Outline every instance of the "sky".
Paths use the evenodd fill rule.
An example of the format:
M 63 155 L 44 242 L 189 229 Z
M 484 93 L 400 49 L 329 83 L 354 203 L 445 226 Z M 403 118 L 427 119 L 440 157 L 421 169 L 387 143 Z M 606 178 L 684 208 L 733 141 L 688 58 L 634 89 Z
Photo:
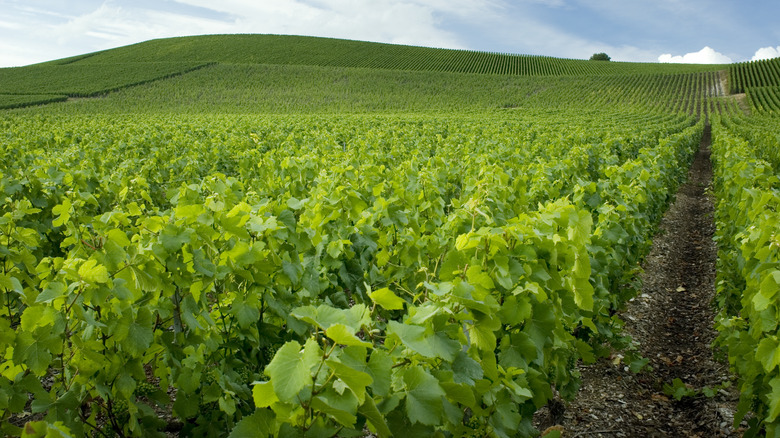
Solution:
M 596 53 L 606 52 L 614 61 L 713 63 L 739 62 L 780 56 L 780 3 L 776 0 L 135 0 L 0 0 L 0 67 L 20 66 L 112 48 L 157 38 L 192 35 L 242 33 L 306 35 L 424 46 L 585 59 Z

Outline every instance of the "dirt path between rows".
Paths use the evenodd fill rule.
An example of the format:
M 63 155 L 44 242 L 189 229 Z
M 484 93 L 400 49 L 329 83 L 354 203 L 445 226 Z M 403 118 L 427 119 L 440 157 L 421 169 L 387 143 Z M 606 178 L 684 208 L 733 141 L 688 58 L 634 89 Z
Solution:
M 712 239 L 714 231 L 713 202 L 707 191 L 712 179 L 712 169 L 710 161 L 710 130 L 708 125 L 686 182 L 680 189 L 675 201 L 663 218 L 650 253 L 643 263 L 642 286 L 640 295 L 630 302 L 621 316 L 626 323 L 625 330 L 637 343 L 641 355 L 650 360 L 651 370 L 634 375 L 624 364 L 607 359 L 581 368 L 583 384 L 577 398 L 565 407 L 554 422 L 562 424 L 565 437 L 728 437 L 740 435 L 731 428 L 736 397 L 734 390 L 721 390 L 714 397 L 694 396 L 677 401 L 664 393 L 663 386 L 676 378 L 696 389 L 716 387 L 729 378 L 727 364 L 714 360 L 710 345 L 717 334 L 713 328 L 714 309 L 711 303 L 714 294 L 716 246 Z

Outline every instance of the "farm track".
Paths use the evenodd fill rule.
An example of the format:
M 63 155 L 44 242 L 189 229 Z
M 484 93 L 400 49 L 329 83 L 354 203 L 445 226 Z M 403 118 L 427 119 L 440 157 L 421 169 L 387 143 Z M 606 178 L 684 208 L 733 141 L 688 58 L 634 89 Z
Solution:
M 673 204 L 664 216 L 650 253 L 643 263 L 641 292 L 620 315 L 625 322 L 625 330 L 635 341 L 641 355 L 649 360 L 650 370 L 635 375 L 616 357 L 581 367 L 583 384 L 577 397 L 571 404 L 547 410 L 542 416 L 541 428 L 557 424 L 564 426 L 564 437 L 730 437 L 739 435 L 732 427 L 733 414 L 737 396 L 733 391 L 720 390 L 715 397 L 693 396 L 677 401 L 665 394 L 663 386 L 678 378 L 692 389 L 713 388 L 729 378 L 727 363 L 714 360 L 710 346 L 717 333 L 713 329 L 714 308 L 711 303 L 715 292 L 715 263 L 718 251 L 714 242 L 713 201 L 707 190 L 713 180 L 710 159 L 710 130 L 708 125 L 686 183 L 681 187 Z

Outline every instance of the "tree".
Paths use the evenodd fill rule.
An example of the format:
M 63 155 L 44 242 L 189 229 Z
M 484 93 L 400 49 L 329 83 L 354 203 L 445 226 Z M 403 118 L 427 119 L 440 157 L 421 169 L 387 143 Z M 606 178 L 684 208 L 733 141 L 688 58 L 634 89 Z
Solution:
M 590 58 L 591 61 L 609 61 L 612 59 L 605 53 L 595 53 L 597 54 L 593 54 Z

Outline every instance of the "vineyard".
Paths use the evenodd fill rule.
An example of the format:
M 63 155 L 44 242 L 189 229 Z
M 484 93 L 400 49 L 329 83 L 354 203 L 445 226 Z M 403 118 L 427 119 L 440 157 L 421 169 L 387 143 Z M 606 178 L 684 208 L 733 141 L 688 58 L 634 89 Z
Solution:
M 554 400 L 574 400 L 581 382 L 578 364 L 592 364 L 617 352 L 632 372 L 647 371 L 646 363 L 624 332 L 620 311 L 637 293 L 635 278 L 660 221 L 683 181 L 705 133 L 711 124 L 719 252 L 716 306 L 717 347 L 725 352 L 742 395 L 733 427 L 746 423 L 749 433 L 780 437 L 780 356 L 778 346 L 780 255 L 777 233 L 780 82 L 776 60 L 723 66 L 683 66 L 597 62 L 399 46 L 315 38 L 246 35 L 166 39 L 22 68 L 0 69 L 0 215 L 0 416 L 3 434 L 14 436 L 223 436 L 341 437 L 390 436 L 506 437 L 539 435 L 533 415 Z M 726 91 L 746 93 L 750 115 Z

